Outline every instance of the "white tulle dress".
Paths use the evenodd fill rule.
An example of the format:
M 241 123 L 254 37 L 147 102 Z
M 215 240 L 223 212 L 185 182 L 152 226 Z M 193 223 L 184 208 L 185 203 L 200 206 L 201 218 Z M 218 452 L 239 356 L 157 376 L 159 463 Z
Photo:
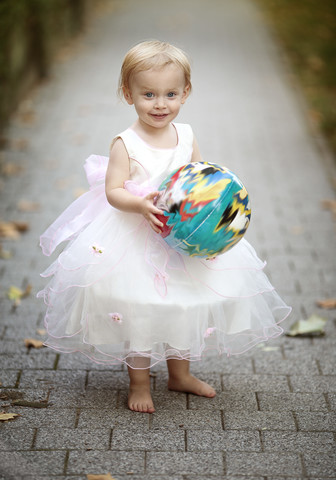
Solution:
M 81 352 L 97 362 L 105 364 L 124 363 L 134 368 L 143 368 L 171 358 L 199 360 L 206 349 L 212 348 L 228 356 L 243 353 L 260 342 L 279 336 L 283 330 L 278 324 L 287 317 L 291 309 L 283 302 L 263 272 L 264 264 L 257 256 L 250 244 L 244 239 L 229 251 L 213 260 L 182 256 L 169 247 L 161 237 L 153 231 L 141 215 L 118 211 L 107 202 L 104 183 L 108 157 L 91 155 L 84 166 L 91 189 L 69 206 L 41 237 L 41 245 L 44 254 L 50 255 L 61 242 L 68 241 L 68 245 L 42 276 L 50 277 L 50 281 L 38 296 L 43 297 L 47 307 L 45 323 L 48 334 L 46 345 L 61 352 Z M 158 149 L 147 144 L 130 128 L 115 137 L 123 140 L 130 159 L 130 180 L 125 183 L 125 188 L 135 195 L 144 195 L 156 189 L 172 170 L 189 162 L 192 154 L 193 132 L 188 124 L 174 124 L 178 137 L 177 147 L 169 149 Z

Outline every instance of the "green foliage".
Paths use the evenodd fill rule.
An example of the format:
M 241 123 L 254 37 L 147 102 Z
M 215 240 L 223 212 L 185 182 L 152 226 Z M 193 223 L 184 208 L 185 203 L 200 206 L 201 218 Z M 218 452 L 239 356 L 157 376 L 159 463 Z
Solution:
M 294 73 L 298 76 L 311 109 L 311 117 L 317 125 L 323 131 L 336 154 L 336 4 L 335 0 L 324 0 L 320 2 L 315 0 L 256 0 L 265 13 L 284 47 L 292 64 Z
M 0 128 L 4 125 L 10 113 L 21 93 L 33 78 L 37 79 L 47 76 L 53 56 L 56 50 L 67 39 L 82 28 L 88 0 L 0 0 L 0 88 L 1 92 L 0 107 Z

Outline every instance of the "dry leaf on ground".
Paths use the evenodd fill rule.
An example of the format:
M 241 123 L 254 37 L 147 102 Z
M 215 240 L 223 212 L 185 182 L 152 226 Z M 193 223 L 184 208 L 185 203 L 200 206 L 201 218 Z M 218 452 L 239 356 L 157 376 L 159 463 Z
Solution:
M 24 343 L 27 348 L 37 348 L 35 349 L 41 348 L 44 346 L 43 342 L 40 340 L 35 339 L 31 338 L 28 338 L 24 340 Z
M 44 328 L 40 329 L 37 329 L 36 333 L 39 335 L 43 336 L 44 335 L 47 333 L 46 329 L 42 329 Z
M 321 317 L 317 315 L 312 315 L 307 319 L 302 319 L 296 322 L 291 326 L 289 331 L 285 334 L 288 336 L 321 336 L 325 334 L 324 328 L 327 321 L 326 319 Z
M 7 176 L 16 176 L 20 174 L 24 171 L 24 167 L 22 165 L 18 165 L 14 163 L 8 162 L 1 166 L 1 174 Z
M 318 300 L 316 303 L 318 307 L 325 309 L 336 309 L 336 298 L 334 298 L 332 299 Z
M 13 413 L 0 412 L 0 421 L 7 421 L 12 420 L 16 417 L 20 415 L 19 414 Z
M 25 290 L 20 289 L 20 288 L 13 285 L 10 287 L 7 293 L 8 298 L 12 301 L 15 306 L 17 306 L 20 304 L 22 299 L 27 297 L 31 294 L 32 287 L 29 283 L 25 289 Z
M 11 258 L 12 258 L 13 255 L 12 252 L 7 250 L 3 249 L 2 245 L 0 245 L 0 258 L 3 259 L 7 260 Z
M 326 199 L 322 201 L 322 207 L 331 211 L 336 218 L 336 200 L 328 199 Z
M 18 138 L 16 139 L 12 139 L 10 143 L 11 149 L 11 150 L 18 151 L 26 151 L 28 148 L 30 144 L 29 140 L 26 138 Z
M 26 212 L 32 212 L 39 211 L 41 206 L 40 203 L 31 201 L 23 200 L 22 200 L 18 203 L 17 207 L 19 211 Z
M 29 228 L 29 224 L 26 222 L 10 221 L 12 222 L 4 222 L 0 221 L 0 237 L 2 237 L 12 239 L 17 239 L 19 238 L 21 233 L 27 231 Z

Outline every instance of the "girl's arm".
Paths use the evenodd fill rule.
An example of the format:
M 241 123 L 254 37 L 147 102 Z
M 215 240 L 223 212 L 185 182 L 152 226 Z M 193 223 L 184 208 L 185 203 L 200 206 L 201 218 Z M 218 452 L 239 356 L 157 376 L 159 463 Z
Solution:
M 130 175 L 129 168 L 129 160 L 127 152 L 122 139 L 117 139 L 111 148 L 109 162 L 106 175 L 105 188 L 107 200 L 112 206 L 122 211 L 142 214 L 149 223 L 151 227 L 155 232 L 160 233 L 160 229 L 163 225 L 155 215 L 164 213 L 154 205 L 154 199 L 160 192 L 152 192 L 144 197 L 139 197 L 132 194 L 124 188 L 124 182 L 128 180 Z
M 203 161 L 199 148 L 198 144 L 195 137 L 194 136 L 193 145 L 193 150 L 191 160 L 191 162 L 203 162 Z

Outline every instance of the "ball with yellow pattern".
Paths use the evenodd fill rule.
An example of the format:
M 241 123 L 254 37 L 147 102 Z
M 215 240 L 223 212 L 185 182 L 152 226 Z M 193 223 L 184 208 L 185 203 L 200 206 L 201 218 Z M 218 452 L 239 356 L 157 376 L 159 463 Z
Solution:
M 213 163 L 203 162 L 195 162 L 186 165 L 172 172 L 159 187 L 160 195 L 156 205 L 165 212 L 157 217 L 164 223 L 161 235 L 170 246 L 180 253 L 185 255 L 212 258 L 227 251 L 239 242 L 245 233 L 250 222 L 251 211 L 248 193 L 244 186 L 235 174 L 226 168 Z

